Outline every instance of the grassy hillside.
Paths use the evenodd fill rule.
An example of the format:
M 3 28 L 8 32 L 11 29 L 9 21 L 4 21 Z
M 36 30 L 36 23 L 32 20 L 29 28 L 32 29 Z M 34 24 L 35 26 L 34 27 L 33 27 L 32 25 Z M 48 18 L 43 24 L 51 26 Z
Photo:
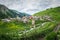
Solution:
M 4 22 L 0 21 L 0 33 L 2 33 L 13 32 L 13 33 L 16 32 L 20 31 L 19 32 L 21 31 L 28 30 L 30 27 L 29 23 L 28 25 L 23 23 L 24 22 L 11 21 L 13 22 Z
M 16 21 L 8 23 L 0 22 L 0 40 L 38 40 L 39 37 L 42 36 L 40 37 L 45 36 L 49 33 L 52 32 L 53 29 L 55 28 L 56 24 L 52 22 L 44 22 L 45 24 L 43 26 L 41 25 L 35 28 L 31 29 L 30 28 L 28 24 L 26 26 L 24 23 L 20 22 L 17 22 Z
M 39 12 L 33 15 L 36 16 L 42 16 L 46 15 L 51 16 L 52 20 L 56 22 L 60 22 L 60 7 L 55 7 L 57 8 L 53 8 L 47 9 L 43 11 Z

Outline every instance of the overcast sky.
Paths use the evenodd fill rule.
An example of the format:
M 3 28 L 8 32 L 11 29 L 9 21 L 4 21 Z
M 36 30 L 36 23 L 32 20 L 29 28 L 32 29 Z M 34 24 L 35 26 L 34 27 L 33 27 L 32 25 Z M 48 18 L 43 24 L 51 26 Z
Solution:
M 51 7 L 55 7 L 60 6 L 60 0 L 0 0 L 0 4 L 3 4 L 7 6 L 8 8 L 13 9 L 18 11 L 23 12 L 30 14 L 33 14 L 37 12 Z

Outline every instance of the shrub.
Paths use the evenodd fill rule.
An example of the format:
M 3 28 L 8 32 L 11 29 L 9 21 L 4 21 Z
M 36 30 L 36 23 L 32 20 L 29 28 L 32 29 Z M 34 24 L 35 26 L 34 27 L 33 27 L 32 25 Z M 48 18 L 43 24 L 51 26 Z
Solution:
M 45 38 L 45 40 L 57 40 L 57 33 L 53 32 L 49 33 Z

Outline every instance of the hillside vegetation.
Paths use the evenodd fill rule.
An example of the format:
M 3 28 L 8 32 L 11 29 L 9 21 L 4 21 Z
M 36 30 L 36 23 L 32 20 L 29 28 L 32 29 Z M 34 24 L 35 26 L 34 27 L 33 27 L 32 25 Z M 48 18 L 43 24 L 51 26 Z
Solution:
M 53 31 L 56 25 L 55 23 L 51 22 L 43 22 L 46 24 L 42 25 L 40 24 L 38 27 L 30 29 L 30 25 L 29 27 L 30 24 L 27 25 L 21 22 L 18 22 L 14 21 L 16 22 L 5 23 L 7 22 L 3 23 L 5 22 L 0 22 L 0 40 L 38 40 L 39 37 L 43 37 L 47 35 L 49 33 Z M 37 25 L 37 24 L 36 23 L 36 25 Z
M 51 16 L 52 20 L 56 22 L 60 22 L 60 7 L 55 7 L 57 8 L 52 8 L 39 12 L 33 15 L 36 16 L 42 16 L 46 15 Z

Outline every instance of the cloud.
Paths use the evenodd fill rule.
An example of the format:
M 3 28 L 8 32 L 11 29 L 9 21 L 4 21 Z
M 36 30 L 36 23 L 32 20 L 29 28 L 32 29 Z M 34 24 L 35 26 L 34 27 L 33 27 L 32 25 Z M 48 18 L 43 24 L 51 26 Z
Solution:
M 51 5 L 49 6 L 51 7 L 55 7 L 60 6 L 60 0 L 53 0 Z
M 29 14 L 34 14 L 36 12 L 46 9 L 50 7 L 53 7 L 60 6 L 60 0 L 0 0 L 0 4 L 3 4 L 7 6 L 8 8 L 20 11 L 21 12 L 25 12 Z

